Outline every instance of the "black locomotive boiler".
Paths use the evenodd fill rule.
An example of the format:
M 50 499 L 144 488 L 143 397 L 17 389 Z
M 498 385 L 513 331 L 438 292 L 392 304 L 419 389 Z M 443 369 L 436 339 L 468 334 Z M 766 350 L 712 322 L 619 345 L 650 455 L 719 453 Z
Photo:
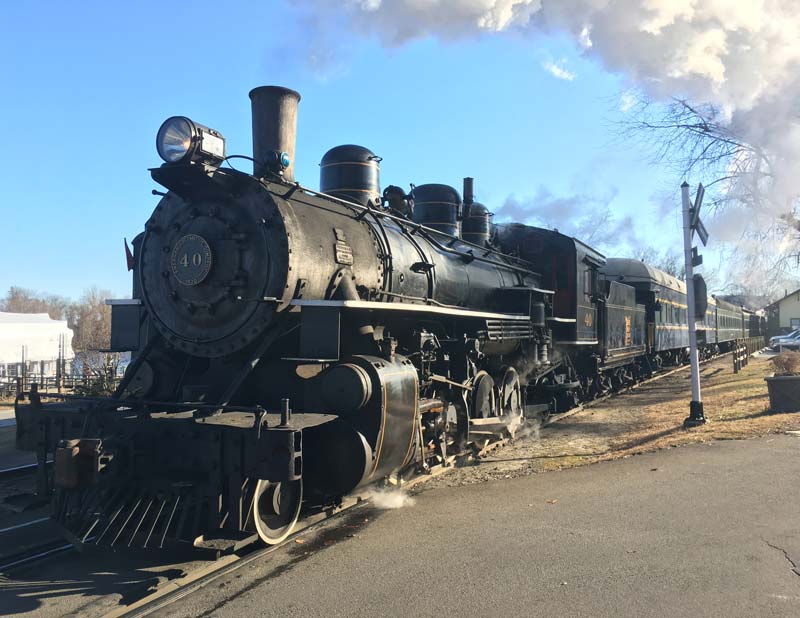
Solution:
M 546 350 L 552 344 L 544 317 L 554 292 L 540 288 L 541 277 L 520 260 L 488 245 L 488 211 L 476 203 L 468 226 L 474 243 L 458 237 L 460 195 L 444 185 L 420 185 L 412 197 L 389 191 L 385 209 L 379 184 L 379 159 L 364 147 L 334 147 L 321 161 L 321 193 L 294 183 L 292 167 L 298 93 L 281 88 L 265 87 L 252 90 L 254 174 L 224 168 L 224 140 L 220 133 L 180 116 L 168 119 L 159 131 L 158 148 L 165 163 L 150 173 L 167 190 L 134 243 L 133 292 L 131 300 L 113 301 L 112 348 L 131 351 L 133 359 L 113 399 L 41 404 L 37 394 L 17 407 L 20 446 L 55 455 L 56 518 L 78 544 L 150 547 L 181 543 L 227 551 L 257 537 L 272 544 L 288 535 L 302 508 L 327 508 L 349 492 L 410 465 L 424 466 L 468 445 L 478 428 L 484 434 L 520 423 L 523 412 L 523 385 L 514 366 L 532 349 Z M 413 198 L 419 204 L 409 219 Z
M 492 225 L 488 208 L 474 200 L 471 178 L 465 179 L 463 195 L 445 184 L 419 184 L 409 194 L 394 185 L 380 190 L 380 158 L 363 146 L 336 146 L 322 157 L 320 191 L 309 190 L 293 180 L 298 93 L 284 88 L 262 87 L 250 92 L 253 122 L 253 173 L 232 169 L 221 133 L 183 117 L 170 117 L 158 131 L 157 148 L 165 164 L 151 170 L 152 178 L 166 190 L 133 246 L 133 298 L 112 301 L 112 349 L 131 352 L 132 361 L 113 397 L 65 399 L 49 403 L 34 388 L 16 404 L 18 448 L 36 451 L 40 465 L 40 491 L 53 494 L 54 518 L 77 545 L 145 548 L 190 547 L 225 553 L 257 539 L 276 544 L 290 533 L 301 512 L 330 509 L 350 492 L 404 470 L 426 468 L 503 433 L 512 433 L 526 418 L 559 411 L 652 372 L 660 362 L 680 362 L 685 342 L 660 337 L 658 314 L 666 306 L 686 307 L 679 284 L 606 258 L 583 243 L 553 231 L 520 224 Z M 52 483 L 45 463 L 51 455 L 55 460 Z

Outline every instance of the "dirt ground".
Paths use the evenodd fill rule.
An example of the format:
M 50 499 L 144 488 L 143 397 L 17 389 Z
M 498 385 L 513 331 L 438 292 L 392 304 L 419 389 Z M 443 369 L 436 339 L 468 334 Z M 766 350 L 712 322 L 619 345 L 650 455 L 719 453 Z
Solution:
M 800 413 L 770 414 L 765 376 L 772 374 L 773 369 L 768 357 L 756 356 L 738 374 L 734 374 L 731 357 L 723 357 L 701 367 L 701 389 L 707 423 L 699 428 L 683 429 L 683 421 L 688 416 L 690 397 L 690 374 L 688 367 L 611 398 L 598 402 L 554 423 L 517 436 L 511 443 L 488 454 L 475 464 L 460 468 L 424 484 L 424 490 L 439 486 L 455 486 L 513 477 L 627 457 L 649 451 L 679 446 L 689 443 L 745 438 L 800 430 Z

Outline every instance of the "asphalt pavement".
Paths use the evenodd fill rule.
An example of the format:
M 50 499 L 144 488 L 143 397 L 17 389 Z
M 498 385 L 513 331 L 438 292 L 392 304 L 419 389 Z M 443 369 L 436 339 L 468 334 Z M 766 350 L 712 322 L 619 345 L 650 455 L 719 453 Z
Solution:
M 413 505 L 390 510 L 361 509 L 336 526 L 272 555 L 270 560 L 248 567 L 167 608 L 158 615 L 175 617 L 306 616 L 384 616 L 619 617 L 800 617 L 800 535 L 798 531 L 800 437 L 777 435 L 764 438 L 684 446 L 612 462 L 506 480 L 425 491 L 415 496 Z

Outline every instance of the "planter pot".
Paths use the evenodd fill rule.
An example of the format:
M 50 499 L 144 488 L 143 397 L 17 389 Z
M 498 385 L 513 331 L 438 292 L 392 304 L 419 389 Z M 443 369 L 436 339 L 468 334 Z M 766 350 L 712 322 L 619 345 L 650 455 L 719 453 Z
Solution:
M 768 388 L 770 403 L 770 410 L 773 412 L 793 412 L 800 411 L 800 375 L 796 376 L 774 376 L 765 378 Z

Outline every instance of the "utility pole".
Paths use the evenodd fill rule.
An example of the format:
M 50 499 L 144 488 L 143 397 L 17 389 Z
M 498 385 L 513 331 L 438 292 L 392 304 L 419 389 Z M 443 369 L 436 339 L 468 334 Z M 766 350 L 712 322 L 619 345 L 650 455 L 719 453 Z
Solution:
M 21 348 L 21 355 L 22 361 L 21 366 L 22 388 L 24 391 L 27 387 L 27 383 L 26 385 L 27 377 L 27 367 L 26 350 L 26 346 L 23 344 Z
M 697 341 L 695 309 L 696 305 L 695 292 L 695 281 L 693 271 L 694 266 L 702 263 L 702 258 L 693 250 L 692 243 L 693 232 L 697 231 L 701 241 L 706 245 L 708 235 L 699 217 L 699 212 L 704 192 L 703 185 L 699 185 L 694 205 L 690 200 L 688 182 L 681 184 L 682 200 L 684 246 L 687 298 L 687 309 L 691 372 L 691 381 L 692 397 L 689 416 L 684 420 L 684 427 L 694 427 L 704 424 L 706 420 L 704 413 L 700 387 L 699 360 Z
M 63 369 L 62 364 L 62 359 L 64 355 L 64 336 L 61 332 L 58 339 L 58 355 L 56 363 L 56 388 L 58 393 L 62 393 L 62 373 Z

